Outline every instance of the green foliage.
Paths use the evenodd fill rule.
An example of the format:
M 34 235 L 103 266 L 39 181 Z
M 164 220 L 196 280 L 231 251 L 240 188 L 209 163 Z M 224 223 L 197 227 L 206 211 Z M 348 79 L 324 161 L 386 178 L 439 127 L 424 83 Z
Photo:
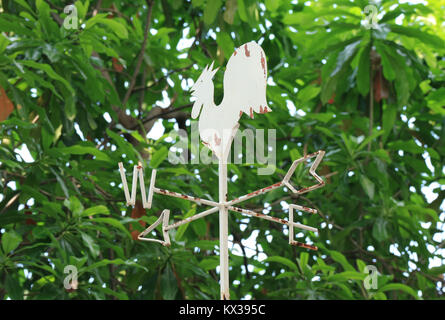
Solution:
M 140 217 L 126 206 L 117 164 L 122 161 L 130 178 L 132 166 L 141 160 L 147 180 L 153 168 L 158 168 L 156 187 L 216 200 L 218 193 L 217 165 L 168 163 L 168 152 L 173 143 L 166 135 L 176 127 L 190 132 L 190 84 L 211 61 L 222 68 L 214 78 L 216 102 L 222 99 L 224 68 L 235 47 L 251 40 L 259 41 L 267 56 L 269 80 L 267 96 L 272 112 L 249 119 L 241 117 L 240 128 L 277 128 L 277 169 L 273 175 L 257 175 L 257 165 L 229 165 L 229 197 L 236 197 L 281 180 L 295 158 L 322 149 L 327 153 L 317 172 L 328 182 L 324 188 L 296 197 L 280 189 L 242 204 L 250 209 L 286 218 L 286 203 L 296 203 L 317 209 L 320 214 L 295 216 L 296 221 L 319 228 L 319 234 L 296 233 L 296 240 L 313 243 L 320 248 L 317 253 L 290 246 L 282 228 L 266 221 L 233 214 L 228 222 L 234 248 L 230 253 L 231 298 L 269 299 L 443 299 L 443 234 L 444 164 L 445 64 L 444 1 L 433 1 L 428 5 L 380 1 L 378 27 L 369 29 L 363 24 L 366 1 L 313 1 L 307 2 L 239 0 L 147 1 L 76 1 L 79 29 L 64 29 L 64 1 L 2 0 L 0 10 L 0 84 L 15 109 L 0 125 L 0 299 L 218 299 L 218 216 L 213 215 L 171 231 L 172 247 L 133 240 L 132 233 L 155 221 L 163 209 L 169 209 L 175 221 L 205 210 L 184 200 L 155 195 L 152 209 Z M 63 288 L 66 265 L 74 265 L 78 271 L 78 285 L 76 291 Z M 364 289 L 365 265 L 375 265 L 379 272 L 377 289 Z M 298 167 L 292 180 L 295 186 L 309 186 L 308 167 Z M 166 133 L 158 139 L 149 138 L 156 120 L 163 125 Z M 425 186 L 438 195 L 434 201 L 426 201 Z M 247 248 L 245 239 L 256 237 L 256 248 Z M 31 157 L 21 158 L 27 149 Z

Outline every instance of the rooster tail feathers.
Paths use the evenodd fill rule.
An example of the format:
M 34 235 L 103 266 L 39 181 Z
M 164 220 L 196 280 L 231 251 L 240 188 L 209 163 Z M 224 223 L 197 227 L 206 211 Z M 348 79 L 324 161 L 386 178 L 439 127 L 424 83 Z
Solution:
M 224 76 L 224 100 L 227 100 L 228 105 L 232 105 L 236 114 L 242 115 L 243 112 L 252 118 L 254 113 L 266 113 L 272 111 L 268 106 L 266 97 L 267 75 L 267 64 L 265 54 L 261 46 L 253 41 L 242 45 L 235 50 L 228 62 Z

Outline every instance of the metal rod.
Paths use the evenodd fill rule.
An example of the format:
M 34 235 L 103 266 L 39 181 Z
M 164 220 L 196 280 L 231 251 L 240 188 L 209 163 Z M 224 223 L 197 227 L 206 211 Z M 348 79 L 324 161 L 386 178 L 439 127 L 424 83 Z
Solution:
M 309 154 L 301 158 L 294 161 L 291 167 L 286 175 L 283 180 L 283 184 L 291 190 L 295 194 L 302 194 L 316 189 L 324 186 L 325 182 L 319 177 L 315 171 L 320 163 L 326 152 L 320 149 L 319 151 Z M 308 159 L 315 157 L 317 157 L 313 163 L 310 168 L 309 172 L 319 183 L 315 185 L 297 190 L 291 185 L 289 181 L 291 177 L 295 170 L 298 163 L 303 162 Z
M 156 193 L 174 197 L 183 199 L 195 202 L 199 204 L 204 204 L 212 206 L 219 206 L 219 203 L 212 201 L 208 200 L 181 194 L 176 192 L 168 191 L 170 190 L 160 189 L 154 186 L 153 191 Z
M 119 162 L 118 164 L 121 177 L 122 183 L 124 190 L 125 197 L 127 205 L 129 205 L 131 200 L 129 192 L 126 178 L 122 162 Z
M 277 183 L 272 185 L 255 191 L 250 193 L 234 199 L 226 203 L 228 206 L 236 204 L 244 201 L 259 195 L 264 194 L 273 190 L 279 188 L 283 186 L 283 182 L 279 182 Z
M 227 206 L 221 205 L 227 202 L 227 161 L 223 158 L 219 160 L 219 203 L 220 201 L 219 211 L 220 255 L 220 284 L 221 300 L 230 300 L 229 285 L 229 272 L 228 249 L 228 210 Z
M 160 243 L 165 246 L 169 246 L 171 245 L 170 240 L 168 233 L 166 229 L 166 225 L 168 225 L 169 220 L 170 210 L 166 209 L 165 209 L 154 223 L 138 235 L 138 239 L 143 241 L 154 242 Z M 145 234 L 146 235 L 154 230 L 162 221 L 162 229 L 163 233 L 164 241 L 156 239 L 150 238 L 145 238 Z
M 288 220 L 278 218 L 259 213 L 249 210 L 231 206 L 228 206 L 228 209 L 232 211 L 241 213 L 267 220 L 278 223 L 286 225 L 291 226 L 302 229 L 315 232 L 318 232 L 318 229 L 298 223 L 288 221 Z
M 219 207 L 215 207 L 210 209 L 195 215 L 193 215 L 193 216 L 177 222 L 171 225 L 168 225 L 165 229 L 165 230 L 169 231 L 167 230 L 173 229 L 180 226 L 181 225 L 188 223 L 216 212 L 219 210 Z
M 130 204 L 134 206 L 135 204 L 136 198 L 136 194 L 138 175 L 138 166 L 135 165 L 134 167 L 133 174 L 132 188 Z M 145 193 L 143 196 L 145 197 Z
M 157 172 L 156 169 L 153 169 L 149 188 L 147 203 L 147 208 L 150 209 L 151 209 L 152 202 L 153 196 L 153 190 L 155 185 L 156 173 Z M 144 198 L 144 195 L 143 196 Z

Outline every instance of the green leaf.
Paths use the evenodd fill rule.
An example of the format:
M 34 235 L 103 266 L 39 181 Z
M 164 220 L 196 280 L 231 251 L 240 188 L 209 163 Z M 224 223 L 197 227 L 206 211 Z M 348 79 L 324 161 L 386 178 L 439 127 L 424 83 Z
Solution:
M 56 151 L 69 154 L 82 155 L 87 154 L 91 154 L 96 157 L 97 160 L 100 160 L 108 162 L 112 162 L 112 161 L 108 155 L 102 151 L 99 150 L 93 147 L 89 147 L 80 145 L 72 145 L 74 146 L 58 148 L 53 148 L 52 151 Z
M 187 223 L 180 226 L 177 231 L 175 237 L 176 240 L 179 241 L 181 240 L 184 234 L 188 227 L 189 223 Z M 194 207 L 188 211 L 183 217 L 183 219 L 189 218 L 189 217 L 193 216 L 196 212 L 196 207 Z
M 220 262 L 218 257 L 211 257 L 203 259 L 202 259 L 199 264 L 199 267 L 205 270 L 206 271 L 210 270 L 214 270 L 218 265 L 219 267 Z
M 83 241 L 83 242 L 87 247 L 95 259 L 99 254 L 100 252 L 100 248 L 98 244 L 94 241 L 92 237 L 85 233 L 81 232 L 81 237 Z
M 337 75 L 348 66 L 349 63 L 352 59 L 358 48 L 358 43 L 359 45 L 360 41 L 356 41 L 352 43 L 347 45 L 338 55 L 335 68 L 330 75 L 330 77 L 333 77 Z
M 135 162 L 138 160 L 136 153 L 133 148 L 134 147 L 121 137 L 121 136 L 107 128 L 106 131 L 107 135 L 115 141 L 119 150 L 120 151 L 124 154 L 131 160 Z
M 371 135 L 370 135 L 363 140 L 360 144 L 355 151 L 355 152 L 359 152 L 360 151 L 364 148 L 372 141 L 384 133 L 384 131 L 380 131 L 374 130 Z
M 128 37 L 128 32 L 126 27 L 123 23 L 117 21 L 123 21 L 119 19 L 108 19 L 107 16 L 109 14 L 96 14 L 95 16 L 87 20 L 85 24 L 85 30 L 87 30 L 91 28 L 95 25 L 99 23 L 105 25 L 111 29 L 119 38 L 123 39 L 127 39 Z
M 222 0 L 213 0 L 207 2 L 205 8 L 204 7 L 203 19 L 205 24 L 208 25 L 212 24 L 215 20 L 219 10 L 222 4 Z
M 441 265 L 443 266 L 434 267 L 429 269 L 428 273 L 436 275 L 443 274 L 445 274 L 445 265 Z
M 391 24 L 389 25 L 391 32 L 392 32 L 415 38 L 423 42 L 428 45 L 438 48 L 445 48 L 445 42 L 439 37 L 435 35 L 428 33 L 417 28 Z
M 387 299 L 386 295 L 382 292 L 378 292 L 372 295 L 373 300 L 374 299 L 377 300 L 387 300 Z
M 364 272 L 364 271 L 366 267 L 366 263 L 359 259 L 356 260 L 357 268 L 358 272 Z
M 237 0 L 227 0 L 225 4 L 226 9 L 224 13 L 224 20 L 229 24 L 233 24 L 234 18 L 237 11 L 238 3 L 237 5 Z
M 337 262 L 341 264 L 345 271 L 352 271 L 356 272 L 353 266 L 349 263 L 344 255 L 337 251 L 330 250 L 329 253 L 332 259 Z
M 193 248 L 197 247 L 203 250 L 213 250 L 219 245 L 219 241 L 215 240 L 197 240 L 199 241 L 195 241 L 188 243 L 187 243 L 186 247 L 189 248 Z
M 298 93 L 298 99 L 303 103 L 305 103 L 311 100 L 316 97 L 319 93 L 321 89 L 322 88 L 312 85 L 308 85 L 310 86 L 307 86 L 300 91 Z
M 39 63 L 29 60 L 21 60 L 20 63 L 26 66 L 44 71 L 49 77 L 60 82 L 64 84 L 64 85 L 70 92 L 73 96 L 75 94 L 74 90 L 67 80 L 55 72 L 51 66 L 47 64 Z
M 389 142 L 388 145 L 389 148 L 396 151 L 401 150 L 412 153 L 413 154 L 421 154 L 425 151 L 424 150 L 421 146 L 417 145 L 415 141 L 411 139 L 410 140 L 404 141 L 400 140 L 393 142 Z
M 298 271 L 298 268 L 296 264 L 290 260 L 286 258 L 279 256 L 270 256 L 272 257 L 268 257 L 264 262 L 276 262 L 285 265 L 291 269 L 295 271 Z
M 248 22 L 248 19 L 245 0 L 238 0 L 238 13 L 239 15 L 241 20 L 245 22 Z
M 217 43 L 220 47 L 224 53 L 225 58 L 228 59 L 230 58 L 234 51 L 234 44 L 232 39 L 228 33 L 222 32 L 217 34 L 217 38 L 216 39 Z
M 119 38 L 123 39 L 127 39 L 128 37 L 128 32 L 126 26 L 122 23 L 117 21 L 117 19 L 100 19 L 97 23 L 103 24 L 110 28 Z
M 308 114 L 306 117 L 308 118 L 317 120 L 323 122 L 321 123 L 326 123 L 333 119 L 334 119 L 335 114 L 331 112 L 327 112 L 325 113 L 316 113 Z
M 281 0 L 266 0 L 265 3 L 267 10 L 274 12 L 279 8 Z
M 89 287 L 88 290 L 100 292 L 102 292 L 105 294 L 113 296 L 119 299 L 120 300 L 129 300 L 129 299 L 128 295 L 124 292 L 120 292 L 114 291 L 113 290 L 109 288 L 96 285 L 88 284 Z
M 382 64 L 384 77 L 388 80 L 392 81 L 396 78 L 396 74 L 394 68 L 395 67 L 392 63 L 389 56 L 386 51 L 383 44 L 381 44 L 378 42 L 376 42 L 376 48 L 381 57 L 381 62 Z
M 108 215 L 110 214 L 108 209 L 106 206 L 102 205 L 98 205 L 87 209 L 82 212 L 82 217 L 88 216 L 92 216 L 98 214 L 104 214 Z
M 81 216 L 84 209 L 83 205 L 82 204 L 77 197 L 73 196 L 72 195 L 69 199 L 65 199 L 64 201 L 64 205 L 73 213 L 73 216 L 78 217 L 80 217 Z
M 370 87 L 370 48 L 371 47 L 367 46 L 361 50 L 358 66 L 357 77 L 357 86 L 358 90 L 362 96 L 366 96 L 368 94 Z
M 384 132 L 382 136 L 382 143 L 384 144 L 392 131 L 393 131 L 395 122 L 396 120 L 397 113 L 397 109 L 395 106 L 389 105 L 385 105 L 383 112 L 383 118 L 382 116 L 383 126 L 383 130 Z
M 364 175 L 362 173 L 360 176 L 360 183 L 368 196 L 371 200 L 374 198 L 375 186 L 375 184 Z
M 176 279 L 174 275 L 171 267 L 170 264 L 167 264 L 161 277 L 161 290 L 163 299 L 167 300 L 171 300 L 174 299 L 178 290 Z
M 204 219 L 199 219 L 192 222 L 191 221 L 191 225 L 196 234 L 200 237 L 204 237 L 206 235 L 207 231 L 207 225 Z
M 65 98 L 65 110 L 68 120 L 72 121 L 75 119 L 76 113 L 77 112 L 75 104 L 75 100 L 74 96 L 67 96 L 69 97 Z
M 387 229 L 388 221 L 381 217 L 380 217 L 375 220 L 374 226 L 373 224 L 372 234 L 374 238 L 378 241 L 384 241 L 388 239 L 389 238 L 389 234 Z
M 277 280 L 285 278 L 293 278 L 295 277 L 295 273 L 293 272 L 282 272 L 273 279 Z
M 0 54 L 2 54 L 3 53 L 10 42 L 10 40 L 2 34 L 0 32 Z
M 5 287 L 7 294 L 8 295 L 10 299 L 17 300 L 23 300 L 23 294 L 24 292 L 23 287 L 20 283 L 19 278 L 15 275 L 7 275 L 5 281 Z
M 168 155 L 168 151 L 167 147 L 164 146 L 162 147 L 154 153 L 150 161 L 150 166 L 153 168 L 158 168 L 161 163 L 166 159 Z
M 443 87 L 436 90 L 431 91 L 429 95 L 427 97 L 427 105 L 431 110 L 434 113 L 444 116 L 445 114 L 444 102 L 445 100 L 445 87 L 444 89 Z
M 302 252 L 300 255 L 300 266 L 302 270 L 305 270 L 305 268 L 307 265 L 309 257 L 309 254 L 306 252 Z
M 84 5 L 81 0 L 80 2 L 79 0 L 74 3 L 77 9 L 78 15 L 79 15 L 79 19 L 84 19 L 88 10 L 89 2 L 88 0 L 84 2 L 86 3 Z
M 134 267 L 139 268 L 147 272 L 148 270 L 147 268 L 133 261 L 128 260 L 116 259 L 112 260 L 106 259 L 104 259 L 99 261 L 88 266 L 84 267 L 79 270 L 79 273 L 84 272 L 89 272 L 94 271 L 99 268 L 110 264 L 115 265 L 126 265 L 130 267 Z
M 410 287 L 406 285 L 398 283 L 391 283 L 389 284 L 388 284 L 379 289 L 378 292 L 382 292 L 396 290 L 400 290 L 409 294 L 416 299 L 419 299 L 419 297 L 414 290 Z
M 329 277 L 329 281 L 340 281 L 357 280 L 362 281 L 366 278 L 367 274 L 359 272 L 353 271 L 347 271 L 339 273 L 333 275 Z
M 1 240 L 2 247 L 5 254 L 7 254 L 16 249 L 22 241 L 22 237 L 17 233 L 15 231 L 11 230 L 11 231 L 6 232 L 2 235 Z
M 129 232 L 122 224 L 119 220 L 113 218 L 95 217 L 94 216 L 93 221 L 98 222 L 99 222 L 111 225 L 111 226 L 119 229 L 125 233 L 129 238 L 131 238 L 131 234 Z

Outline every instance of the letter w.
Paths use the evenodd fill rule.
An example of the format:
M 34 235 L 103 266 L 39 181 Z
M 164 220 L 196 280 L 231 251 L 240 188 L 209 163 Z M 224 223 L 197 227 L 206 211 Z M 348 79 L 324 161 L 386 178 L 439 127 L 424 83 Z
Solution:
M 142 166 L 138 165 L 134 165 L 132 185 L 131 198 L 130 196 L 127 182 L 123 166 L 123 165 L 120 161 L 119 166 L 120 173 L 126 200 L 127 204 L 133 206 L 135 205 L 136 197 L 137 181 L 139 177 L 140 182 L 140 186 L 143 206 L 143 208 L 151 208 L 153 192 L 155 178 L 156 176 L 156 170 L 153 170 L 151 179 L 149 193 L 147 198 L 145 187 L 143 174 L 143 170 Z

